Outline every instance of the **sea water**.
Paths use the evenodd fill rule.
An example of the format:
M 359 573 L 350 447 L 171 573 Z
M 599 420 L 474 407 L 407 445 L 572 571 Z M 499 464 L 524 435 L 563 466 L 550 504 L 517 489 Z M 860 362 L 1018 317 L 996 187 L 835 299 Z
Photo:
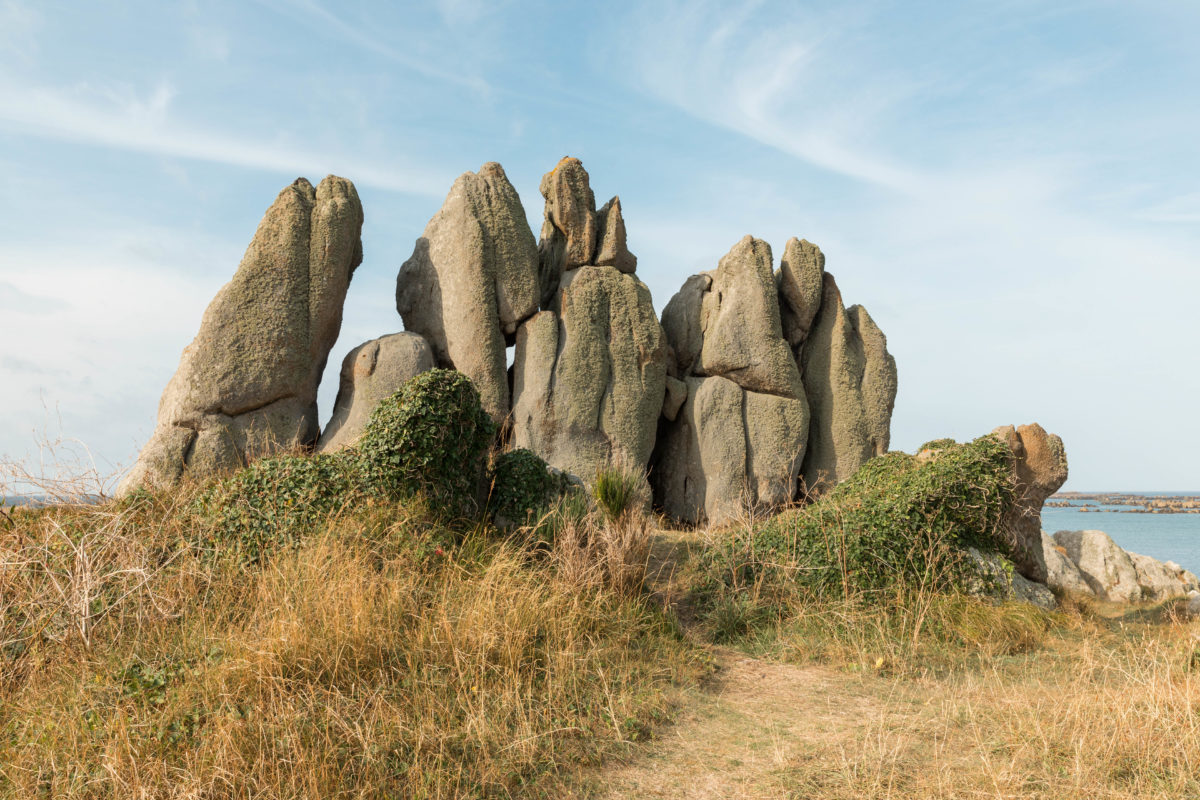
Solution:
M 1051 534 L 1060 530 L 1103 530 L 1123 549 L 1165 561 L 1172 561 L 1200 576 L 1200 514 L 1173 514 L 1125 513 L 1121 511 L 1085 512 L 1078 508 L 1044 507 L 1041 514 L 1043 530 Z M 1171 493 L 1153 493 L 1157 496 L 1200 496 L 1200 493 L 1185 492 Z M 1099 508 L 1126 509 L 1130 506 L 1095 506 Z

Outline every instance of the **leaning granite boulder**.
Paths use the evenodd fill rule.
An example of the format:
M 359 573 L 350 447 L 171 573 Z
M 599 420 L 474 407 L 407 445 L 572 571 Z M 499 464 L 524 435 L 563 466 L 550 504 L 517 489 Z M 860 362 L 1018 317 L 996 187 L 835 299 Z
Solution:
M 505 345 L 522 322 L 538 310 L 541 293 L 538 271 L 538 251 L 519 198 L 499 163 L 485 163 L 478 173 L 466 172 L 456 180 L 443 205 L 427 225 L 409 260 L 401 266 L 397 279 L 396 304 L 406 329 L 421 334 L 429 341 L 439 366 L 456 369 L 469 377 L 479 391 L 484 408 L 495 421 L 503 420 L 510 408 Z
M 1028 579 L 1045 583 L 1048 577 L 1042 542 L 1041 511 L 1046 499 L 1060 489 L 1068 477 L 1068 466 L 1064 446 L 1059 436 L 1047 433 L 1039 424 L 1016 426 L 1009 425 L 996 428 L 991 434 L 1006 444 L 1012 453 L 1014 498 L 1002 521 L 1002 530 L 1016 566 Z M 1068 554 L 1072 561 L 1083 570 L 1083 566 L 1074 555 Z
M 204 313 L 198 335 L 184 351 L 179 366 L 161 398 L 155 432 L 118 490 L 122 494 L 140 486 L 170 486 L 186 474 L 199 477 L 242 466 L 249 459 L 313 443 L 319 431 L 316 396 L 322 370 L 340 329 L 344 299 L 355 267 L 362 261 L 361 230 L 364 214 L 354 185 L 345 179 L 328 175 L 315 190 L 303 177 L 283 190 L 266 213 L 233 278 L 218 293 Z
M 782 334 L 778 294 L 772 269 L 772 252 L 767 242 L 746 235 L 721 259 L 702 300 L 700 325 L 704 335 L 700 363 L 703 374 L 726 377 L 749 391 L 798 398 L 804 393 L 795 359 Z
M 803 480 L 808 491 L 819 493 L 848 478 L 867 460 L 887 452 L 890 442 L 890 421 L 897 389 L 896 362 L 887 350 L 885 336 L 862 306 L 844 307 L 840 292 L 831 274 L 824 273 L 820 309 L 801 349 L 803 382 L 811 412 L 809 440 L 803 467 Z
M 1076 564 L 1067 556 L 1066 549 L 1043 531 L 1041 535 L 1044 559 L 1047 577 L 1045 583 L 1049 588 L 1061 594 L 1094 597 L 1095 591 L 1084 578 Z
M 682 379 L 688 376 L 702 374 L 700 359 L 704 343 L 704 330 L 702 326 L 702 309 L 705 297 L 711 288 L 713 281 L 712 273 L 702 273 L 688 277 L 680 291 L 667 302 L 662 315 L 662 325 L 672 352 L 671 370 L 674 376 Z
M 1130 556 L 1102 531 L 1094 530 L 1078 531 L 1059 531 L 1054 534 L 1054 541 L 1064 549 L 1067 556 L 1078 568 L 1087 583 L 1099 599 L 1122 603 L 1137 602 L 1143 600 L 1143 591 L 1138 582 L 1137 570 Z
M 366 342 L 349 351 L 341 365 L 339 390 L 330 421 L 322 432 L 316 448 L 322 452 L 333 452 L 353 444 L 363 431 L 378 403 L 395 393 L 410 379 L 423 372 L 433 369 L 435 365 L 432 350 L 425 338 L 413 332 L 400 332 Z
M 663 408 L 667 373 L 667 347 L 646 286 L 637 277 L 610 266 L 586 265 L 565 273 L 549 310 L 538 313 L 524 324 L 517 333 L 513 369 L 512 447 L 529 449 L 554 467 L 590 480 L 604 464 L 613 463 L 635 470 L 644 469 L 654 446 L 658 419 Z

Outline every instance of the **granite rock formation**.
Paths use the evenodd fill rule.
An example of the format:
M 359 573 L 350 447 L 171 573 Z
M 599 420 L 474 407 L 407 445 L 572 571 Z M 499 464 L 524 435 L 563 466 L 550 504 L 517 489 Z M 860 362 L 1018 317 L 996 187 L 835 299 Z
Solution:
M 897 389 L 896 362 L 886 349 L 886 338 L 862 306 L 845 307 L 833 276 L 824 272 L 820 307 L 801 348 L 803 379 L 811 413 L 810 432 L 803 468 L 803 479 L 807 489 L 818 493 L 848 478 L 867 460 L 887 452 L 890 442 L 890 421 Z
M 887 451 L 896 384 L 895 362 L 887 351 L 885 338 L 862 307 L 844 308 L 831 275 L 824 273 L 825 255 L 812 243 L 794 238 L 787 242 L 779 269 L 773 273 L 771 249 L 767 243 L 747 235 L 711 271 L 691 276 L 663 310 L 663 326 L 670 348 L 671 377 L 684 381 L 688 392 L 680 410 L 666 406 L 651 474 L 656 500 L 669 514 L 690 522 L 727 523 L 747 509 L 769 510 L 797 499 L 802 466 L 811 490 L 821 491 L 848 477 L 867 459 Z
M 376 405 L 397 391 L 411 378 L 435 367 L 432 349 L 423 336 L 410 332 L 402 332 L 381 337 L 364 343 L 351 350 L 344 359 L 341 367 L 339 389 L 330 421 L 322 432 L 316 448 L 321 452 L 330 452 L 342 449 L 354 443 L 363 431 Z
M 1009 447 L 1013 457 L 1014 481 L 1014 502 L 1002 522 L 1004 536 L 1017 569 L 1028 579 L 1044 583 L 1047 579 L 1041 535 L 1041 510 L 1046 499 L 1064 484 L 1068 476 L 1068 467 L 1063 443 L 1057 435 L 1049 434 L 1039 425 L 1035 423 L 1016 427 L 1010 425 L 997 428 L 992 433 Z M 1079 565 L 1078 559 L 1072 556 L 1072 561 Z
M 352 182 L 330 175 L 315 188 L 302 177 L 282 191 L 267 211 L 232 280 L 221 289 L 205 311 L 198 334 L 182 354 L 181 362 L 161 397 L 155 432 L 118 490 L 122 494 L 140 486 L 170 486 L 186 474 L 201 477 L 241 466 L 248 459 L 311 444 L 318 435 L 316 392 L 328 354 L 339 333 L 344 298 L 354 270 L 362 260 L 361 233 L 364 212 Z
M 1143 555 L 1123 550 L 1102 530 L 1060 531 L 1051 537 L 1043 533 L 1044 551 L 1048 569 L 1047 586 L 1061 593 L 1094 597 L 1111 602 L 1155 602 L 1188 596 L 1200 590 L 1200 578 L 1172 562 L 1165 562 Z M 1059 559 L 1066 562 L 1069 568 L 1060 567 Z
M 438 366 L 455 368 L 469 377 L 479 391 L 484 408 L 498 423 L 509 413 L 506 349 L 507 339 L 514 336 L 520 324 L 538 310 L 540 295 L 537 247 L 527 223 L 521 200 L 499 164 L 485 163 L 478 173 L 466 172 L 456 180 L 443 205 L 427 225 L 409 260 L 401 266 L 397 280 L 396 303 L 406 329 L 424 336 L 432 346 Z

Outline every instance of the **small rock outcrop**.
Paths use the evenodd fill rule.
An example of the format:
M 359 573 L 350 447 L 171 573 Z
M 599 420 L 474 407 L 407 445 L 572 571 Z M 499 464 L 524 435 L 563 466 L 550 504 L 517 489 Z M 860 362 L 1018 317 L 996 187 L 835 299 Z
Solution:
M 579 159 L 566 156 L 549 172 L 543 176 L 539 189 L 545 200 L 544 220 L 538 247 L 543 309 L 550 306 L 564 273 L 582 266 L 610 266 L 623 273 L 635 273 L 638 259 L 627 248 L 626 231 L 619 197 L 614 197 L 597 212 L 589 176 Z
M 655 442 L 656 428 L 666 392 L 667 348 L 647 287 L 638 278 L 609 266 L 586 265 L 569 271 L 563 278 L 550 309 L 537 314 L 518 330 L 513 369 L 512 447 L 530 449 L 554 467 L 590 480 L 609 461 L 636 471 L 644 469 Z
M 867 460 L 887 452 L 890 442 L 890 422 L 898 385 L 895 359 L 887 351 L 885 336 L 862 306 L 845 307 L 833 276 L 824 272 L 820 308 L 801 348 L 802 374 L 811 414 L 809 441 L 803 466 L 803 480 L 808 491 L 820 493 L 848 478 Z
M 466 172 L 456 180 L 440 210 L 430 220 L 411 257 L 401 266 L 397 280 L 396 303 L 406 329 L 421 334 L 430 342 L 439 366 L 457 369 L 467 375 L 479 390 L 484 408 L 498 423 L 510 409 L 505 346 L 522 322 L 538 310 L 541 293 L 538 270 L 538 250 L 517 193 L 498 163 L 485 163 L 478 173 Z
M 401 332 L 365 342 L 349 352 L 341 365 L 339 390 L 331 418 L 321 435 L 317 445 L 318 451 L 329 452 L 339 450 L 354 443 L 363 431 L 376 405 L 397 391 L 411 378 L 435 367 L 432 349 L 423 337 L 413 332 Z
M 1064 447 L 1060 437 L 1048 433 L 1039 425 L 1035 423 L 1016 427 L 1010 425 L 997 428 L 991 433 L 1007 445 L 1012 454 L 1014 474 L 1014 500 L 1002 523 L 1003 532 L 1017 569 L 1030 580 L 1045 583 L 1047 579 L 1047 566 L 1045 562 L 1042 541 L 1041 510 L 1046 500 L 1064 484 L 1068 476 L 1068 466 Z M 1083 570 L 1083 565 L 1072 555 L 1071 560 Z
M 330 350 L 340 331 L 343 302 L 354 270 L 362 260 L 361 231 L 364 213 L 354 185 L 345 179 L 329 175 L 315 188 L 302 177 L 283 190 L 267 211 L 232 280 L 221 289 L 205 311 L 198 334 L 182 355 L 180 365 L 162 395 L 155 432 L 118 490 L 121 494 L 143 485 L 160 486 L 176 483 L 185 473 L 201 477 L 241 466 L 249 459 L 313 443 L 318 435 L 316 392 Z
M 1079 531 L 1060 531 L 1054 534 L 1054 541 L 1064 549 L 1066 555 L 1078 568 L 1087 584 L 1100 599 L 1125 603 L 1142 601 L 1143 594 L 1137 578 L 1137 570 L 1128 553 L 1115 544 L 1109 536 L 1102 531 L 1094 530 Z

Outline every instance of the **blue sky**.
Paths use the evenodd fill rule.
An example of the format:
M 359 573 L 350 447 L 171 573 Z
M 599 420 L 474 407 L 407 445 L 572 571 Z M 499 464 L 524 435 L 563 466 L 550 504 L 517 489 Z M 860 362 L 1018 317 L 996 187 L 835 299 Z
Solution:
M 35 431 L 84 441 L 104 470 L 129 465 L 153 427 L 158 398 L 212 295 L 232 274 L 265 208 L 288 181 L 334 172 L 355 180 L 365 205 L 364 262 L 356 274 L 321 394 L 322 414 L 331 408 L 341 356 L 363 340 L 402 328 L 393 304 L 395 273 L 457 174 L 493 159 L 503 163 L 536 227 L 541 219 L 540 176 L 565 154 L 583 158 L 599 201 L 619 192 L 640 273 L 661 309 L 690 273 L 709 268 L 746 232 L 765 239 L 779 252 L 792 234 L 820 243 L 848 302 L 864 303 L 885 332 L 901 373 L 892 446 L 909 450 L 937 436 L 972 437 L 1003 423 L 1035 421 L 1064 436 L 1071 464 L 1070 489 L 1200 489 L 1197 346 L 1200 285 L 1200 50 L 1195 47 L 1200 4 L 1181 2 L 960 2 L 556 3 L 453 0 L 422 4 L 300 0 L 78 3 L 0 0 L 0 454 L 21 459 L 34 454 Z

